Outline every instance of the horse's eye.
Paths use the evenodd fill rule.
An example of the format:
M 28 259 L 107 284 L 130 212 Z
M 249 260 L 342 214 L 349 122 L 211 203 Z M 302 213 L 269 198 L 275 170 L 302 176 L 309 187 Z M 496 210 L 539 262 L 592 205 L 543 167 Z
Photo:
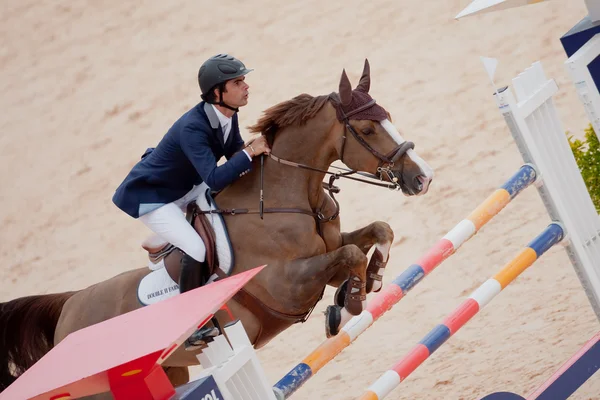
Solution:
M 372 135 L 374 132 L 372 128 L 365 128 L 360 131 L 366 136 Z

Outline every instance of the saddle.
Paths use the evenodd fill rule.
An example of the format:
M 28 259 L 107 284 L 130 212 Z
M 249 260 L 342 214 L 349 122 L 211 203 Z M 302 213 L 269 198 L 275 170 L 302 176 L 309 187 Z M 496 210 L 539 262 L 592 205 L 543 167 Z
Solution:
M 186 205 L 186 219 L 194 228 L 204 242 L 206 249 L 207 270 L 201 272 L 203 277 L 202 281 L 206 282 L 215 275 L 220 278 L 226 275 L 219 268 L 219 259 L 217 253 L 215 232 L 206 215 L 199 213 L 200 210 L 195 200 Z M 180 263 L 183 253 L 177 248 L 154 234 L 143 241 L 141 246 L 148 252 L 150 270 L 156 270 L 164 266 L 168 274 L 173 281 L 179 282 L 180 274 Z

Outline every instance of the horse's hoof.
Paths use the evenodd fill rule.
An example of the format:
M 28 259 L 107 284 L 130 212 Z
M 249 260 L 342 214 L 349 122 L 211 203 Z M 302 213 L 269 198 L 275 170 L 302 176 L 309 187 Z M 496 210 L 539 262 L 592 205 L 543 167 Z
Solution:
M 334 295 L 334 301 L 335 305 L 342 307 L 344 307 L 348 283 L 348 280 L 346 280 L 341 284 L 339 285 Z
M 329 338 L 338 334 L 339 333 L 339 329 L 341 322 L 341 313 L 342 307 L 336 305 L 328 306 L 325 312 L 326 335 L 328 339 Z

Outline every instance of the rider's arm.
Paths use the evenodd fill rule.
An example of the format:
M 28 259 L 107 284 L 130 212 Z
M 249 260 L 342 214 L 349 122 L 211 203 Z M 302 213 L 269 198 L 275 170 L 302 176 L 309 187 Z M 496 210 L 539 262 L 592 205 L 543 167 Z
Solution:
M 202 179 L 212 190 L 217 191 L 221 190 L 251 169 L 251 163 L 247 155 L 241 151 L 234 154 L 227 161 L 221 165 L 217 167 L 217 161 L 210 145 L 208 137 L 212 133 L 209 128 L 194 126 L 185 126 L 182 131 L 180 139 L 182 150 L 193 165 Z

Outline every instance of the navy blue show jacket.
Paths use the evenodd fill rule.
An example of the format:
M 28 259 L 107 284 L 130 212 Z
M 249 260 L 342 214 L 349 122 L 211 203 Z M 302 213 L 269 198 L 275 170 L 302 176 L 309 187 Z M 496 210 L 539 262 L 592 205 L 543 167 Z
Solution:
M 205 182 L 214 191 L 219 191 L 251 169 L 251 162 L 248 157 L 242 150 L 244 142 L 240 135 L 237 112 L 232 118 L 231 129 L 226 143 L 216 112 L 210 104 L 201 101 L 177 120 L 168 131 L 156 147 L 147 149 L 140 160 L 132 169 L 116 190 L 112 199 L 115 205 L 132 217 L 136 218 L 182 197 L 196 185 Z M 228 160 L 218 167 L 217 162 L 224 156 Z

